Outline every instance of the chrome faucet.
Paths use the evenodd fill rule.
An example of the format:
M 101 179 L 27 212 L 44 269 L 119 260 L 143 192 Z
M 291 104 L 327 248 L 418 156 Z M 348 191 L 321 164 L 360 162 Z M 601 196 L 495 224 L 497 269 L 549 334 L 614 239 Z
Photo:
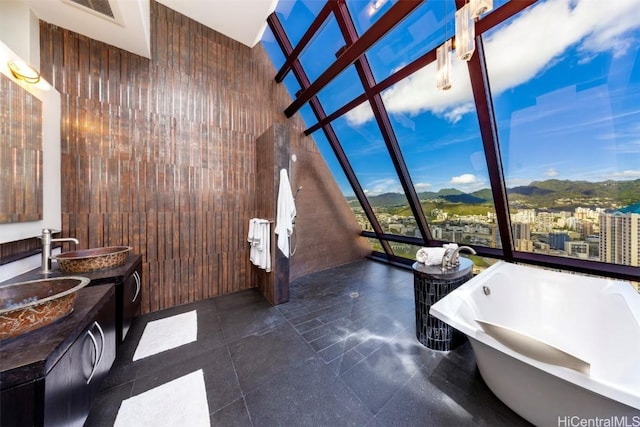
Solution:
M 444 253 L 442 259 L 441 265 L 441 269 L 443 272 L 450 268 L 451 266 L 451 258 L 455 249 L 453 248 L 447 248 Z
M 74 244 L 79 244 L 78 240 L 74 238 L 52 238 L 52 230 L 48 229 L 42 229 L 42 234 L 40 238 L 42 242 L 42 264 L 41 273 L 49 273 L 52 271 L 51 264 L 51 243 L 56 242 L 61 242 L 68 241 L 76 243 Z
M 442 271 L 446 271 L 459 265 L 459 253 L 463 251 L 467 251 L 472 254 L 476 255 L 476 251 L 472 248 L 467 246 L 461 246 L 456 248 L 448 248 L 443 255 L 441 267 Z

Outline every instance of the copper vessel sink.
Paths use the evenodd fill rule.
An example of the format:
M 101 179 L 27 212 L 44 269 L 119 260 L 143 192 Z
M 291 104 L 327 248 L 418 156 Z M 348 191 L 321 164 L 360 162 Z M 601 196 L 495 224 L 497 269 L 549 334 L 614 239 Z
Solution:
M 67 273 L 81 273 L 94 271 L 121 266 L 125 261 L 128 254 L 133 248 L 129 246 L 111 246 L 109 247 L 104 247 L 73 251 L 61 253 L 52 257 L 58 262 L 60 270 Z
M 87 285 L 91 281 L 85 277 L 68 276 L 70 277 L 50 278 L 22 282 L 5 286 L 0 286 L 0 340 L 14 337 L 47 325 L 69 314 L 73 309 L 78 290 Z

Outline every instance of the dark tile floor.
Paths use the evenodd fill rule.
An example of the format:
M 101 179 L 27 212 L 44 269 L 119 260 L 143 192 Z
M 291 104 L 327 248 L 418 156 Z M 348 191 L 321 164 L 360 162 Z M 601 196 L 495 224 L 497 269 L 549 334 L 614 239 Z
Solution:
M 137 319 L 93 406 L 86 426 L 112 426 L 122 400 L 199 369 L 204 371 L 211 425 L 234 426 L 523 426 L 530 425 L 500 402 L 485 385 L 477 370 L 472 350 L 468 343 L 450 352 L 435 352 L 421 345 L 415 337 L 413 280 L 411 272 L 372 261 L 363 261 L 306 276 L 291 283 L 291 301 L 274 308 L 254 289 L 149 314 Z M 147 321 L 197 309 L 198 323 L 198 341 L 134 362 L 132 356 Z

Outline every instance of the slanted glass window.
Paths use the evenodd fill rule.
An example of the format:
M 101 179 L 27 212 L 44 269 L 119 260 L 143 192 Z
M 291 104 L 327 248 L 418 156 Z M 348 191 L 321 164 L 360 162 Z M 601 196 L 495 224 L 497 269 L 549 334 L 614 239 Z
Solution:
M 455 0 L 449 0 L 444 1 L 427 1 L 420 6 L 404 20 L 372 47 L 366 54 L 377 82 L 389 77 L 395 70 L 403 67 L 443 43 L 445 39 L 453 36 L 455 32 Z
M 279 0 L 275 11 L 282 24 L 293 47 L 297 45 L 309 26 L 310 26 L 324 5 L 325 1 L 309 0 Z
M 276 70 L 278 70 L 285 62 L 285 57 L 272 32 L 270 28 L 267 26 L 263 35 L 261 42 L 270 58 Z
M 638 266 L 640 235 L 640 128 L 640 64 L 637 41 L 640 37 L 640 20 L 630 17 L 637 15 L 637 5 L 632 2 L 610 2 L 603 8 L 598 2 L 584 1 L 567 3 L 544 1 L 486 33 L 483 38 L 500 144 L 516 250 L 618 264 Z
M 465 63 L 459 61 L 453 64 L 453 87 L 447 91 L 438 91 L 435 84 L 435 63 L 430 64 L 382 93 L 382 98 L 390 117 L 393 128 L 433 237 L 438 240 L 490 247 L 501 247 L 497 229 L 495 210 L 471 87 Z M 357 115 L 360 121 L 374 119 L 362 113 Z
M 395 169 L 377 123 L 373 121 L 360 122 L 354 121 L 352 116 L 347 115 L 335 120 L 332 124 L 362 188 L 384 232 L 390 234 L 410 236 L 421 238 L 417 224 L 400 183 Z M 359 110 L 360 114 L 372 114 L 369 104 L 365 103 Z
M 339 29 L 336 19 L 331 15 L 325 22 L 323 26 L 303 51 L 299 59 L 311 83 L 314 81 L 336 60 L 336 53 L 345 46 L 345 42 Z
M 372 249 L 373 250 L 371 251 L 384 253 L 385 252 L 380 241 L 380 240 L 372 238 L 367 238 L 368 241 L 371 246 Z
M 414 261 L 416 260 L 416 256 L 417 251 L 422 247 L 420 246 L 414 245 L 396 242 L 389 242 L 389 243 L 394 255 Z
M 357 220 L 364 231 L 373 231 L 373 228 L 357 198 L 355 196 L 353 190 L 346 177 L 343 170 L 338 161 L 332 149 L 323 132 L 320 130 L 313 134 L 317 146 L 325 161 L 329 169 Z M 305 121 L 307 121 L 304 106 L 301 110 Z M 308 106 L 308 113 L 312 115 Z
M 294 99 L 296 94 L 301 88 L 299 83 L 297 79 L 292 72 L 288 72 L 290 73 L 287 73 L 283 81 L 284 84 L 286 88 L 292 99 Z
M 337 159 L 329 142 L 324 135 L 323 131 L 319 130 L 313 135 L 317 146 L 324 158 L 340 189 L 345 197 L 353 196 L 353 191 Z M 357 199 L 355 204 L 358 204 Z M 363 229 L 367 229 L 365 226 Z
M 333 112 L 342 106 L 363 93 L 364 89 L 358 76 L 355 66 L 351 65 L 341 73 L 318 93 L 318 97 L 327 115 Z
M 358 34 L 361 35 L 375 22 L 386 13 L 397 0 L 347 0 L 347 6 L 352 16 Z
M 308 102 L 301 107 L 301 108 L 297 114 L 300 114 L 306 126 L 308 126 L 318 121 L 310 106 Z M 323 142 L 328 145 L 328 143 L 326 140 L 320 141 L 314 136 L 314 140 L 316 141 L 316 145 L 320 145 Z M 332 157 L 336 157 L 333 154 Z

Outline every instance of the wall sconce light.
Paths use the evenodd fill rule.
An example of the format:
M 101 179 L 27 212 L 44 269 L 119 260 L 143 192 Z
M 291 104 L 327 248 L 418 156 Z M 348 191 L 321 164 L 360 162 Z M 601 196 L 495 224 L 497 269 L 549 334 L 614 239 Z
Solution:
M 24 62 L 20 60 L 10 60 L 7 64 L 13 76 L 17 79 L 22 80 L 30 84 L 37 84 L 40 80 L 40 73 L 32 67 Z
M 472 12 L 469 3 L 466 3 L 463 7 L 456 11 L 455 16 L 455 48 L 457 57 L 462 60 L 469 61 L 471 58 L 475 50 L 475 22 L 472 16 Z
M 447 90 L 452 87 L 451 80 L 451 70 L 452 64 L 451 57 L 452 43 L 451 39 L 447 39 L 442 45 L 437 48 L 436 53 L 437 60 L 436 64 L 436 85 L 439 90 Z
M 471 10 L 472 18 L 476 19 L 477 18 L 493 9 L 493 0 L 470 0 L 470 6 Z

